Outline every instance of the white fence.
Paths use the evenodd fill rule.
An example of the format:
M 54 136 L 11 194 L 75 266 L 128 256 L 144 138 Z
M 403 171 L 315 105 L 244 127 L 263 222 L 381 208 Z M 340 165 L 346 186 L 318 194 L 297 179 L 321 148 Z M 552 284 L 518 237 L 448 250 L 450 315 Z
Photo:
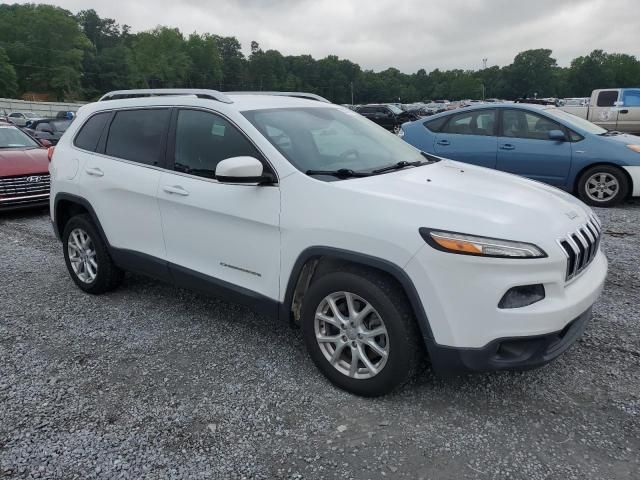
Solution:
M 46 117 L 55 117 L 58 111 L 77 111 L 84 103 L 46 102 L 28 101 L 14 99 L 0 98 L 0 115 L 4 114 L 5 111 L 7 115 L 12 112 L 31 112 L 39 116 Z

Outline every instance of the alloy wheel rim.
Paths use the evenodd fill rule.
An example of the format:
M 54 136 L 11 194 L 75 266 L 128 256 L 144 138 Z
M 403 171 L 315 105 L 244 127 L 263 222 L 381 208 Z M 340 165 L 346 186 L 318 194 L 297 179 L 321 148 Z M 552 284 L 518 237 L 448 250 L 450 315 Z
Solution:
M 356 379 L 366 379 L 371 378 L 380 373 L 386 365 L 389 354 L 389 341 L 387 329 L 382 318 L 371 304 L 358 295 L 349 292 L 339 291 L 326 296 L 320 303 L 315 313 L 314 328 L 316 340 L 325 359 L 337 370 L 348 377 Z
M 69 260 L 73 270 L 78 279 L 87 284 L 91 283 L 95 280 L 98 270 L 98 266 L 96 256 L 96 251 L 93 242 L 87 232 L 80 228 L 76 228 L 70 233 L 67 244 Z
M 608 173 L 599 172 L 592 175 L 587 179 L 586 186 L 586 195 L 592 200 L 596 202 L 604 202 L 609 200 L 618 194 L 620 186 L 616 177 Z

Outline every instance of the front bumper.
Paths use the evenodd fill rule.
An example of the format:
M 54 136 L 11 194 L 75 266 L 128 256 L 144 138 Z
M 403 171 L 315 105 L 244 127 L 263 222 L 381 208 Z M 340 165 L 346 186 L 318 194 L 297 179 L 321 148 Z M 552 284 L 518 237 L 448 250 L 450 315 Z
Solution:
M 428 344 L 428 349 L 433 371 L 443 376 L 450 376 L 467 372 L 475 372 L 501 370 L 525 370 L 538 367 L 550 362 L 569 349 L 583 333 L 592 316 L 591 307 L 566 325 L 562 330 L 544 335 L 496 339 L 482 348 L 456 348 L 443 346 L 432 343 Z

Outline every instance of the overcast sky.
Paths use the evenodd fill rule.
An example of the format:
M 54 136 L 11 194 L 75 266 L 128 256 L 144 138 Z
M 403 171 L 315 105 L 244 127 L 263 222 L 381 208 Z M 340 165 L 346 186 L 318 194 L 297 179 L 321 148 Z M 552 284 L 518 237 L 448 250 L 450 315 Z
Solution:
M 576 56 L 584 55 L 597 48 L 640 56 L 640 18 L 638 14 L 639 0 L 537 0 L 525 2 L 521 0 L 128 0 L 57 0 L 49 2 L 75 12 L 89 8 L 95 9 L 100 16 L 114 18 L 118 23 L 130 25 L 135 32 L 161 25 L 178 27 L 185 35 L 194 31 L 237 37 L 248 54 L 251 40 L 258 41 L 262 49 L 276 49 L 285 55 L 309 53 L 318 58 L 333 54 L 349 59 L 368 69 L 381 70 L 392 66 L 410 74 L 420 69 L 481 68 L 483 58 L 488 58 L 488 66 L 509 64 L 519 51 L 535 48 L 550 48 L 561 66 L 565 66 Z

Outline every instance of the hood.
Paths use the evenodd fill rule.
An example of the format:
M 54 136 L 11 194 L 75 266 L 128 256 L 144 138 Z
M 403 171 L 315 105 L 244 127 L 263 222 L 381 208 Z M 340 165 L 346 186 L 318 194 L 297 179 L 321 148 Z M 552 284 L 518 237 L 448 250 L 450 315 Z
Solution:
M 31 149 L 0 149 L 0 177 L 48 173 L 49 164 L 47 152 L 46 148 L 33 148 Z
M 617 143 L 625 145 L 629 144 L 633 144 L 640 145 L 640 136 L 635 135 L 627 133 L 620 133 L 622 134 L 606 136 L 602 135 L 597 136 L 601 138 L 608 142 Z
M 394 209 L 383 213 L 396 216 L 400 207 L 405 212 L 412 212 L 419 226 L 516 240 L 539 237 L 541 233 L 547 238 L 550 231 L 558 238 L 584 224 L 592 213 L 591 209 L 579 200 L 563 191 L 541 183 L 510 174 L 449 160 L 443 160 L 437 163 L 376 176 L 332 183 L 337 186 L 385 198 L 378 205 L 392 204 Z M 540 232 L 542 225 L 545 231 Z

